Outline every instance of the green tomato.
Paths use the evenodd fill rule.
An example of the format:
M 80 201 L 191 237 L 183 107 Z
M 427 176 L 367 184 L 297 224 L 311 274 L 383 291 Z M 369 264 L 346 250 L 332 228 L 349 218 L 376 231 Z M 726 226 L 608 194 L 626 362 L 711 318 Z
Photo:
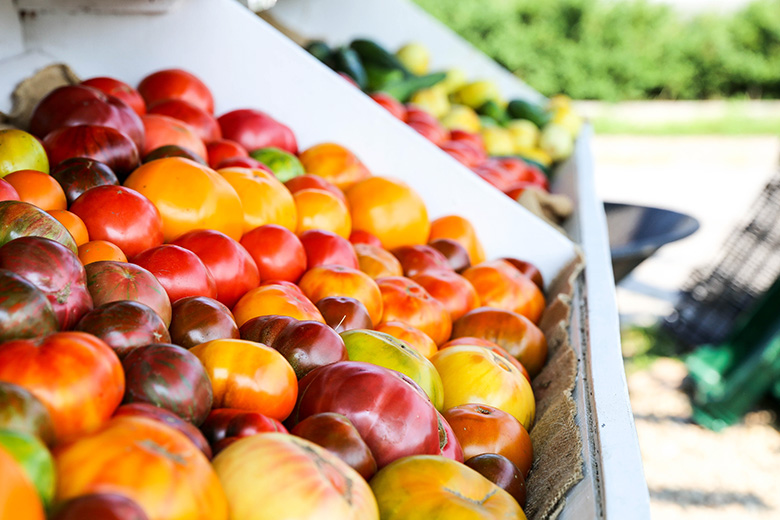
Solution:
M 268 147 L 251 151 L 250 156 L 264 164 L 270 168 L 279 181 L 284 183 L 294 177 L 302 175 L 305 173 L 304 169 L 299 159 L 294 155 L 278 148 L 272 147 Z
M 55 468 L 52 456 L 44 444 L 36 437 L 29 434 L 0 429 L 0 445 L 19 463 L 26 475 L 36 488 L 44 506 L 48 508 L 54 498 L 55 486 Z
M 349 360 L 367 362 L 403 373 L 416 382 L 426 393 L 437 410 L 441 411 L 444 402 L 443 387 L 440 376 L 431 362 L 403 341 L 383 332 L 364 329 L 351 329 L 340 334 L 345 344 Z
M 32 134 L 17 129 L 0 130 L 0 179 L 15 171 L 29 169 L 49 173 L 49 165 L 47 156 L 43 146 Z

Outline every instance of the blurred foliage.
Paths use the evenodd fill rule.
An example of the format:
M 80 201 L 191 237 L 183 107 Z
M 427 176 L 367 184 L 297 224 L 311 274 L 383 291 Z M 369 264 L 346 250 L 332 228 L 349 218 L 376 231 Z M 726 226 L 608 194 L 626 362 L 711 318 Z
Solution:
M 641 0 L 443 0 L 414 0 L 420 5 L 545 95 L 565 93 L 576 99 L 616 100 L 657 98 L 666 99 L 700 99 L 730 97 L 780 98 L 780 0 L 758 0 L 731 14 L 684 15 L 665 5 L 648 3 Z

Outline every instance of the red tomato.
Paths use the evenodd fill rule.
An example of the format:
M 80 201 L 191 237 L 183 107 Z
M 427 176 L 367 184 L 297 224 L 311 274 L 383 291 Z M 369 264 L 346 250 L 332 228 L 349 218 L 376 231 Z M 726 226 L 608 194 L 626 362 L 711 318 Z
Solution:
M 245 234 L 240 241 L 241 245 L 245 247 L 257 265 L 261 281 L 278 280 L 297 282 L 306 270 L 306 252 L 299 238 L 291 231 L 281 226 L 273 224 L 268 224 L 254 229 Z
M 237 142 L 227 139 L 218 139 L 207 143 L 207 147 L 208 165 L 214 169 L 218 169 L 220 163 L 225 159 L 240 158 L 249 158 L 248 151 Z
M 382 92 L 376 92 L 369 95 L 373 100 L 391 113 L 395 117 L 403 121 L 406 119 L 406 109 L 402 103 L 390 95 Z
M 221 128 L 223 137 L 237 142 L 250 152 L 260 148 L 275 147 L 294 154 L 298 153 L 298 145 L 294 134 L 290 128 L 279 122 L 267 114 L 258 110 L 248 109 L 241 109 L 228 112 L 217 119 Z
M 261 162 L 251 157 L 232 157 L 221 160 L 216 167 L 217 170 L 236 167 L 256 169 L 260 169 L 272 175 L 273 171 L 267 166 Z
M 440 148 L 464 165 L 470 168 L 478 165 L 488 158 L 484 151 L 478 149 L 467 141 L 457 141 L 451 140 L 440 145 Z
M 188 296 L 203 296 L 211 298 L 215 298 L 217 294 L 216 284 L 212 275 L 196 254 L 191 251 L 175 245 L 167 244 L 145 250 L 139 254 L 133 259 L 133 263 L 145 268 L 153 274 L 165 289 L 171 303 Z
M 408 125 L 428 140 L 440 147 L 447 139 L 447 130 L 437 122 L 433 123 L 419 119 L 408 121 Z
M 158 101 L 169 99 L 181 99 L 192 103 L 210 114 L 214 112 L 213 96 L 207 86 L 196 76 L 186 71 L 179 69 L 169 69 L 153 73 L 145 77 L 138 86 L 138 90 L 148 106 Z
M 521 470 L 524 476 L 528 476 L 533 460 L 533 451 L 530 437 L 523 425 L 513 416 L 494 407 L 481 404 L 465 404 L 444 410 L 443 415 L 453 428 L 467 459 L 483 453 L 495 453 L 505 456 Z
M 178 145 L 194 153 L 205 160 L 207 156 L 206 146 L 194 128 L 182 121 L 162 114 L 147 113 L 142 118 L 146 134 L 145 144 L 140 153 L 144 156 L 164 145 Z
M 485 147 L 483 139 L 479 133 L 474 133 L 459 129 L 450 130 L 450 141 L 463 142 L 467 143 L 481 152 L 485 154 Z
M 85 125 L 95 125 L 113 128 L 129 137 L 140 151 L 144 143 L 144 129 L 138 114 L 120 99 L 107 95 L 97 89 L 81 85 L 69 85 L 56 88 L 44 97 L 35 107 L 30 120 L 30 130 L 34 135 L 43 138 L 56 129 L 68 126 Z
M 169 99 L 156 102 L 150 106 L 147 112 L 149 114 L 158 114 L 168 116 L 186 123 L 194 130 L 200 139 L 207 143 L 221 139 L 221 130 L 214 116 L 195 105 L 187 101 L 179 99 Z
M 474 288 L 468 280 L 451 270 L 429 270 L 410 277 L 419 284 L 433 297 L 441 302 L 448 311 L 453 322 L 468 312 L 480 306 L 480 300 Z
M 224 234 L 213 230 L 196 230 L 185 234 L 176 239 L 173 243 L 195 253 L 203 262 L 212 275 L 217 287 L 217 300 L 229 307 L 233 306 L 246 292 L 258 286 L 260 279 L 257 265 L 245 248 L 236 241 Z
M 106 240 L 118 246 L 128 258 L 132 258 L 140 252 L 163 243 L 162 216 L 149 199 L 132 189 L 120 186 L 105 185 L 92 188 L 80 196 L 70 207 L 70 211 L 82 219 L 92 240 Z
M 91 335 L 78 332 L 60 332 L 39 339 L 9 341 L 0 345 L 0 381 L 7 381 L 24 387 L 30 391 L 47 407 L 53 420 L 56 438 L 58 442 L 86 434 L 96 429 L 109 418 L 121 401 L 124 393 L 125 385 L 124 373 L 118 358 L 108 345 Z
M 346 206 L 347 202 L 343 191 L 327 180 L 317 175 L 309 174 L 305 174 L 294 177 L 284 183 L 288 190 L 293 194 L 304 189 L 318 189 L 327 191 L 331 193 L 341 200 Z
M 137 503 L 122 495 L 111 493 L 95 493 L 80 496 L 59 504 L 50 520 L 83 520 L 87 518 L 106 520 L 148 520 L 148 517 Z
M 139 92 L 128 84 L 113 78 L 107 77 L 96 77 L 82 81 L 81 84 L 87 86 L 98 89 L 108 95 L 113 96 L 123 101 L 135 111 L 140 116 L 146 114 L 146 108 L 145 103 Z
M 394 256 L 398 259 L 402 267 L 405 276 L 410 277 L 432 270 L 452 270 L 445 256 L 437 250 L 430 246 L 426 245 L 411 245 L 396 248 L 391 251 Z
M 11 184 L 4 180 L 5 179 L 0 178 L 0 201 L 7 200 L 11 200 L 18 201 L 20 200 L 18 192 L 14 188 Z
M 51 165 L 58 165 L 64 160 L 76 157 L 88 158 L 104 163 L 122 180 L 140 164 L 139 150 L 130 138 L 119 131 L 109 127 L 90 125 L 79 125 L 59 128 L 51 132 L 42 140 Z
M 503 168 L 515 182 L 519 182 L 524 181 L 531 182 L 539 186 L 546 191 L 549 191 L 549 183 L 547 178 L 538 167 L 530 164 L 517 157 L 497 157 L 488 159 L 490 164 L 494 164 L 500 168 Z
M 442 344 L 449 339 L 452 325 L 449 313 L 442 303 L 432 297 L 427 291 L 414 281 L 404 277 L 387 277 L 376 280 L 382 294 L 383 302 L 383 314 L 382 321 L 398 321 L 409 324 L 425 333 L 438 345 Z
M 376 236 L 369 232 L 364 230 L 353 230 L 350 235 L 349 240 L 353 245 L 360 244 L 360 243 L 369 245 L 380 248 L 382 247 L 381 241 Z
M 354 249 L 349 241 L 331 232 L 322 230 L 309 230 L 301 234 L 299 238 L 305 249 L 307 258 L 307 268 L 311 269 L 317 266 L 335 264 L 358 269 L 359 267 L 357 256 Z
M 299 401 L 290 419 L 291 424 L 296 424 L 310 416 L 325 412 L 334 412 L 346 416 L 355 426 L 372 452 L 380 469 L 398 458 L 416 454 L 440 454 L 440 448 L 437 413 L 433 405 L 419 386 L 408 377 L 394 370 L 363 362 L 345 361 L 331 364 L 315 369 L 300 381 Z

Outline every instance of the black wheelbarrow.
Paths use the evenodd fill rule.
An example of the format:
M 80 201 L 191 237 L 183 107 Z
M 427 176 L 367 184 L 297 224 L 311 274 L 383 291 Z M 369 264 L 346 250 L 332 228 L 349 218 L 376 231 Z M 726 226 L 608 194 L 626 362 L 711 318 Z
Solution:
M 618 203 L 604 202 L 607 222 L 614 278 L 616 284 L 664 245 L 689 236 L 699 229 L 699 223 L 695 218 L 685 214 L 658 208 Z

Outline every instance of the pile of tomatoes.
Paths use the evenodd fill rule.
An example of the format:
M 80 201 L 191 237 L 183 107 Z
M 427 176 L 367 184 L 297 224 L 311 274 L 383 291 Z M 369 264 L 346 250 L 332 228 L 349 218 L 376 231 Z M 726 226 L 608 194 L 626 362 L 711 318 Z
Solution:
M 52 91 L 35 108 L 29 130 L 0 130 L 0 475 L 0 519 L 58 519 L 339 519 L 524 518 L 525 482 L 533 460 L 530 436 L 536 410 L 530 380 L 546 363 L 547 343 L 537 324 L 545 305 L 541 275 L 534 265 L 516 258 L 487 260 L 471 223 L 455 214 L 430 221 L 422 198 L 401 181 L 372 175 L 356 155 L 341 145 L 325 142 L 300 151 L 293 131 L 264 112 L 245 108 L 215 117 L 212 94 L 202 80 L 180 69 L 151 73 L 135 88 L 112 78 L 96 78 Z

